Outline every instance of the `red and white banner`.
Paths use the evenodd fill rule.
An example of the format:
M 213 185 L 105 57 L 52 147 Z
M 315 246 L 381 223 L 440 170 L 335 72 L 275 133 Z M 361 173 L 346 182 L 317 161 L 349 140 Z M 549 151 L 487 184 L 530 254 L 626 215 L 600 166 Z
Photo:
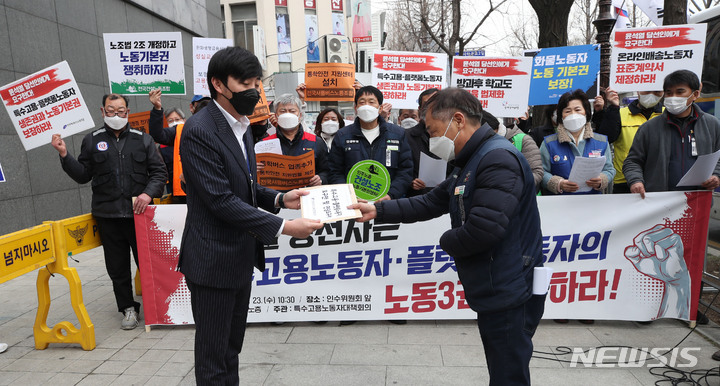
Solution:
M 689 70 L 697 74 L 701 79 L 705 47 L 707 23 L 628 29 L 621 29 L 614 32 L 614 40 L 611 58 L 610 87 L 620 92 L 631 91 L 662 91 L 664 78 L 673 71 L 684 69 Z
M 0 88 L 0 96 L 26 151 L 49 144 L 53 134 L 60 134 L 64 138 L 94 127 L 94 123 L 67 62 L 64 61 L 4 86 Z
M 499 58 L 485 57 L 464 57 L 455 56 L 453 60 L 453 68 L 450 86 L 466 89 L 479 99 L 483 108 L 497 117 L 520 117 L 527 111 L 532 65 L 532 57 Z
M 446 87 L 446 78 L 448 58 L 446 54 L 391 51 L 375 51 L 372 72 L 372 82 L 383 94 L 384 102 L 390 103 L 396 109 L 417 109 L 419 96 L 423 91 L 432 88 L 442 89 Z
M 543 229 L 543 252 L 547 266 L 554 270 L 546 303 L 544 318 L 627 320 L 649 320 L 661 318 L 694 319 L 698 303 L 710 208 L 712 197 L 710 192 L 648 193 L 644 201 L 637 195 L 538 197 Z M 420 319 L 475 319 L 476 315 L 467 305 L 455 268 L 454 260 L 438 246 L 440 231 L 450 227 L 449 216 L 413 224 L 389 224 L 359 223 L 349 220 L 328 224 L 306 239 L 280 237 L 278 244 L 266 247 L 266 270 L 254 274 L 248 322 L 347 320 Z M 145 214 L 135 216 L 146 325 L 192 323 L 189 296 L 182 274 L 175 271 L 186 209 L 183 205 L 149 206 Z M 294 217 L 298 212 L 286 212 Z

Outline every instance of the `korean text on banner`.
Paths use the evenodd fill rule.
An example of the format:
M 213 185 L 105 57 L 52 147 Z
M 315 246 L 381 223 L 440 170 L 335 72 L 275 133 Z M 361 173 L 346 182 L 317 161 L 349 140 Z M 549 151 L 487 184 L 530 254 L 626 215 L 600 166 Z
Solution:
M 542 48 L 533 59 L 532 75 L 530 85 L 529 105 L 541 105 L 556 104 L 562 94 L 578 89 L 582 90 L 591 98 L 597 95 L 597 78 L 600 68 L 600 50 L 599 45 L 583 45 L 579 46 Z
M 258 170 L 258 183 L 263 186 L 278 190 L 286 191 L 307 186 L 310 180 L 315 174 L 315 163 L 314 151 L 310 151 L 298 156 L 294 156 L 280 155 L 269 153 L 256 154 L 256 161 L 265 163 L 263 169 Z
M 454 87 L 462 88 L 467 90 L 480 100 L 483 109 L 498 117 L 518 117 L 523 115 L 527 109 L 528 104 L 529 84 L 532 65 L 532 58 L 527 57 L 507 58 L 475 57 L 457 57 L 453 57 L 453 70 L 450 85 Z
M 192 41 L 193 47 L 193 72 L 194 76 L 193 85 L 193 94 L 198 95 L 209 96 L 210 93 L 207 82 L 207 70 L 209 62 L 214 53 L 224 48 L 233 46 L 233 39 L 203 38 L 193 37 Z
M 64 61 L 11 83 L 0 88 L 0 96 L 26 151 L 51 143 L 52 134 L 59 134 L 64 138 L 94 127 L 94 123 L 67 62 Z
M 396 109 L 404 108 L 413 109 L 417 108 L 420 93 L 429 88 L 445 88 L 447 83 L 446 76 L 448 61 L 446 54 L 391 51 L 375 51 L 374 56 L 374 61 L 372 69 L 372 82 L 383 94 L 384 102 L 390 103 Z
M 707 23 L 686 25 L 674 25 L 658 27 L 627 29 L 616 30 L 614 34 L 614 44 L 611 57 L 610 86 L 617 91 L 662 91 L 664 78 L 673 71 L 684 69 L 689 70 L 697 74 L 701 79 L 705 47 Z
M 355 91 L 353 85 L 355 78 L 355 65 L 343 63 L 308 63 L 305 67 L 305 81 L 306 89 L 305 93 L 307 101 L 354 101 Z
M 146 133 L 149 133 L 149 120 L 151 111 L 145 111 L 143 112 L 131 113 L 128 117 L 128 122 L 130 126 L 135 129 L 140 130 Z M 168 127 L 168 125 L 165 117 L 163 115 L 163 127 Z
M 645 201 L 634 195 L 573 196 L 560 200 L 540 196 L 537 200 L 542 220 L 544 266 L 553 269 L 544 312 L 544 319 L 560 318 L 639 321 L 663 318 L 695 319 L 698 302 L 712 194 L 708 191 L 647 193 Z M 443 231 L 451 228 L 448 215 L 428 221 L 408 224 L 357 223 L 354 219 L 328 223 L 305 239 L 280 237 L 276 244 L 265 246 L 266 271 L 255 271 L 248 322 L 286 321 L 417 319 L 475 319 L 476 315 L 467 305 L 464 288 L 458 279 L 455 260 L 446 254 L 438 244 Z M 152 266 L 158 279 L 146 288 L 159 288 L 159 283 L 170 283 L 172 287 L 159 289 L 156 308 L 168 310 L 176 324 L 192 323 L 192 319 L 181 319 L 179 314 L 191 315 L 189 302 L 181 302 L 188 291 L 174 270 L 183 229 L 186 207 L 178 205 L 161 205 L 147 211 L 144 230 L 136 222 L 143 286 L 147 277 L 144 269 Z M 298 211 L 280 211 L 285 219 L 298 218 Z M 588 205 L 596 209 L 593 221 L 586 221 Z M 150 239 L 150 245 L 143 245 L 142 239 Z M 147 298 L 144 305 L 146 312 L 150 302 Z
M 259 88 L 260 94 L 260 98 L 258 102 L 255 107 L 253 114 L 248 117 L 251 123 L 256 123 L 268 119 L 270 116 L 270 111 L 265 92 L 262 82 L 260 82 Z
M 184 61 L 181 32 L 154 32 L 150 33 L 103 33 L 106 60 L 111 92 L 126 95 L 144 95 L 154 89 L 161 89 L 164 95 L 185 95 L 186 91 L 185 86 Z

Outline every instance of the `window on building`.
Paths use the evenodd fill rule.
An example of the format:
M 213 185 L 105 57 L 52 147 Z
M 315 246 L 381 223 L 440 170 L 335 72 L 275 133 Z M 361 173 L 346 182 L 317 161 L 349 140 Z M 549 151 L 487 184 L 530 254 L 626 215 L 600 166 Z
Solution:
M 254 54 L 254 41 L 253 26 L 258 24 L 257 21 L 257 13 L 255 3 L 251 3 L 247 4 L 235 4 L 231 5 L 231 14 L 233 33 L 234 42 L 236 46 L 244 48 L 248 50 Z

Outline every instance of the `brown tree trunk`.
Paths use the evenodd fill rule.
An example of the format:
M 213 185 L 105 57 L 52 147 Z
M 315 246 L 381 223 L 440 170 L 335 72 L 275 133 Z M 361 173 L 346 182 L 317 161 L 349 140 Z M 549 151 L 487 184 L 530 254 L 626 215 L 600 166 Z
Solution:
M 664 6 L 663 25 L 668 25 L 687 24 L 687 0 L 664 0 Z
M 568 38 L 568 19 L 573 0 L 528 0 L 538 16 L 539 27 L 538 46 L 540 48 L 567 46 Z

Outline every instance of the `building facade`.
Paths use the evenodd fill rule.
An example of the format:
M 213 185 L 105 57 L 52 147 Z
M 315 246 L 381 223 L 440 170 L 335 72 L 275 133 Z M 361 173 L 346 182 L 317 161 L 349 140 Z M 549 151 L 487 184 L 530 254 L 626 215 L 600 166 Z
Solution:
M 103 48 L 103 33 L 180 31 L 183 39 L 186 85 L 192 85 L 192 37 L 223 37 L 220 0 L 190 0 L 184 1 L 160 0 L 3 0 L 0 6 L 0 85 L 7 84 L 64 60 L 68 62 L 97 127 L 102 123 L 101 104 L 102 96 L 110 91 Z M 63 172 L 56 150 L 50 144 L 26 152 L 4 107 L 0 109 L 0 161 L 6 180 L 0 183 L 0 235 L 40 224 L 44 221 L 57 220 L 90 212 L 91 192 L 89 184 L 78 185 Z M 162 103 L 166 107 L 180 107 L 189 115 L 188 106 L 193 90 L 188 88 L 186 96 L 165 96 Z M 152 106 L 146 96 L 129 97 L 131 112 L 148 111 Z M 75 156 L 79 155 L 81 140 L 88 131 L 65 138 L 70 152 Z

